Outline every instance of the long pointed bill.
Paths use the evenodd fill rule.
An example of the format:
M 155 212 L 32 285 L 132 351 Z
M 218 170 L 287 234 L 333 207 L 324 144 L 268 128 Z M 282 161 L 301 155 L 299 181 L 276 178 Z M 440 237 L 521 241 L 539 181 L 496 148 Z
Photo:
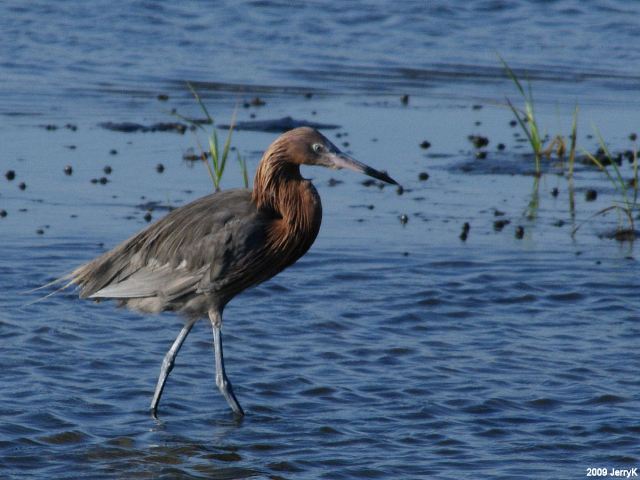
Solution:
M 360 162 L 341 152 L 336 154 L 330 154 L 328 158 L 330 164 L 330 168 L 339 169 L 343 168 L 359 172 L 390 184 L 398 185 L 398 183 L 388 175 L 385 173 L 374 169 L 365 164 Z

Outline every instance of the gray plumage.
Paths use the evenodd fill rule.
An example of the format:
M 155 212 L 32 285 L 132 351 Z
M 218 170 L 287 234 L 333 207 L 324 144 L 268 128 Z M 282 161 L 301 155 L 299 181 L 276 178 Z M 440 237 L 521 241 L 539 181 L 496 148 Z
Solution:
M 208 195 L 172 211 L 161 220 L 74 272 L 74 282 L 81 286 L 80 298 L 116 298 L 124 305 L 142 312 L 155 313 L 165 310 L 177 311 L 191 317 L 205 317 L 212 302 L 222 306 L 236 294 L 260 280 L 261 274 L 254 268 L 263 254 L 268 226 L 274 215 L 258 210 L 251 199 L 251 190 L 237 189 Z

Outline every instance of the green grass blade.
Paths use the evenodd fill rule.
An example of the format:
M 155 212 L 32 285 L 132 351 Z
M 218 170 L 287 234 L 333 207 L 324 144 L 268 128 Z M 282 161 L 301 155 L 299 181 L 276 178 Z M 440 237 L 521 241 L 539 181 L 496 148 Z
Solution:
M 218 183 L 217 183 L 215 175 L 205 155 L 202 155 L 202 160 L 206 167 L 210 177 L 214 185 L 215 189 L 215 191 L 219 191 Z
M 237 159 L 241 169 L 244 185 L 245 188 L 249 188 L 249 184 L 248 171 L 246 161 L 240 154 L 238 151 L 237 155 Z
M 595 127 L 594 127 L 601 147 L 605 153 L 614 170 L 616 177 L 617 189 L 621 194 L 627 207 L 631 205 L 628 199 L 627 191 L 627 187 L 623 177 L 617 164 L 613 159 L 609 151 L 599 130 Z
M 233 131 L 235 127 L 237 109 L 236 111 L 235 109 L 230 123 L 227 137 L 225 143 L 222 155 L 221 166 L 221 170 L 224 171 L 230 148 Z
M 217 174 L 219 174 L 221 169 L 220 166 L 220 161 L 219 142 L 217 132 L 218 131 L 214 129 L 212 136 L 214 148 L 215 148 L 215 169 Z
M 230 148 L 232 133 L 232 131 L 230 127 L 225 143 L 221 159 L 221 171 L 224 171 Z
M 585 152 L 586 156 L 605 173 L 607 177 L 614 187 L 615 190 L 620 193 L 623 198 L 624 206 L 616 204 L 596 213 L 601 214 L 615 208 L 619 213 L 624 213 L 628 220 L 631 229 L 634 229 L 633 209 L 634 207 L 629 201 L 627 195 L 627 189 L 623 180 L 620 184 L 621 176 L 617 179 L 613 177 L 605 166 L 596 158 L 588 152 Z M 607 149 L 604 150 L 610 161 L 611 159 Z M 615 169 L 619 176 L 619 170 L 616 165 Z M 611 163 L 615 166 L 615 161 Z M 573 232 L 577 231 L 577 227 Z
M 202 101 L 201 98 L 195 89 L 191 84 L 190 82 L 186 82 L 189 89 L 194 97 L 201 108 L 207 119 L 210 124 L 214 124 L 214 120 L 213 118 L 209 113 L 206 107 Z
M 575 160 L 575 155 L 577 139 L 577 127 L 578 111 L 578 107 L 576 104 L 574 111 L 572 127 L 571 134 L 571 139 L 569 155 L 569 177 L 572 177 L 573 175 Z
M 219 191 L 221 182 L 225 169 L 231 146 L 232 137 L 236 122 L 237 106 L 234 112 L 229 131 L 221 152 L 217 131 L 215 127 L 209 135 L 206 129 L 202 126 L 202 122 L 195 121 L 174 113 L 176 115 L 188 122 L 189 124 L 197 126 L 201 130 L 207 132 L 208 148 L 211 159 L 211 164 L 207 160 L 206 155 L 196 135 L 196 140 L 202 152 L 202 159 L 205 163 L 208 172 L 214 185 L 215 191 Z M 191 83 L 187 82 L 188 87 L 206 117 L 208 124 L 212 124 L 214 121 L 199 95 Z M 245 185 L 248 185 L 248 176 L 246 172 L 246 164 L 244 161 L 240 164 L 244 166 L 243 174 Z
M 609 211 L 619 209 L 620 207 L 616 205 L 612 205 L 612 206 L 607 207 L 593 214 L 574 228 L 572 231 L 571 236 L 573 237 L 582 226 L 589 222 L 594 218 L 598 216 L 603 215 Z
M 503 65 L 503 67 L 505 70 L 507 74 L 514 83 L 520 92 L 522 96 L 526 99 L 527 97 L 523 87 L 522 86 L 518 78 L 512 70 L 504 59 L 498 54 L 498 57 Z
M 217 191 L 219 190 L 220 178 L 219 166 L 218 149 L 218 144 L 216 131 L 214 130 L 213 134 L 209 138 L 209 146 L 211 157 L 211 161 L 213 169 L 214 177 L 214 185 Z
M 520 112 L 516 109 L 508 98 L 506 99 L 507 101 L 508 105 L 514 114 L 521 128 L 525 133 L 532 147 L 534 146 L 534 142 L 524 121 L 521 117 Z
M 614 189 L 618 190 L 618 186 L 616 181 L 615 180 L 611 175 L 605 166 L 594 156 L 589 152 L 585 150 L 583 150 L 583 152 L 588 159 L 592 161 L 600 170 L 604 172 L 614 187 Z

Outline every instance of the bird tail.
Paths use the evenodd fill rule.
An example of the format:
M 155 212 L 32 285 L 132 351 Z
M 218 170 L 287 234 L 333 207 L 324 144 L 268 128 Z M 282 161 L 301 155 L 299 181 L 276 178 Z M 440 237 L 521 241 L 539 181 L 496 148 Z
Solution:
M 23 294 L 29 294 L 43 290 L 57 285 L 64 284 L 53 291 L 43 296 L 37 298 L 25 304 L 24 306 L 29 306 L 47 299 L 52 296 L 60 292 L 65 290 L 73 285 L 77 283 L 76 275 L 77 271 L 74 270 L 48 283 L 27 291 Z

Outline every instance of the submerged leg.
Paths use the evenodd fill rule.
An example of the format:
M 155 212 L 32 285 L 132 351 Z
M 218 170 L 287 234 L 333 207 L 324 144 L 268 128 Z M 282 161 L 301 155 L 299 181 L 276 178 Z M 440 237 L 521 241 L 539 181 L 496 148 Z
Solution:
M 225 372 L 223 354 L 221 334 L 221 327 L 222 321 L 221 312 L 216 310 L 209 310 L 209 316 L 213 331 L 215 356 L 216 376 L 216 384 L 219 389 L 233 411 L 235 415 L 243 416 L 244 412 L 234 394 L 231 383 L 227 377 Z
M 174 366 L 175 359 L 182 345 L 193 326 L 196 322 L 196 320 L 189 320 L 184 326 L 164 358 L 154 395 L 150 407 L 153 417 L 156 417 L 158 405 L 167 379 Z

